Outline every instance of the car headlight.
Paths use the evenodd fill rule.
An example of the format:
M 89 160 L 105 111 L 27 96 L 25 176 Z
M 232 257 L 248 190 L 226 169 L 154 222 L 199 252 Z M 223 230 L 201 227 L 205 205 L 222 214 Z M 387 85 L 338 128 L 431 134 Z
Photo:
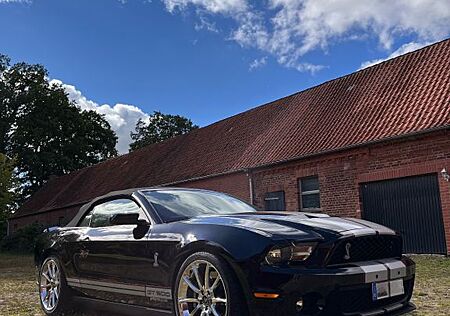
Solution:
M 295 244 L 291 247 L 292 251 L 292 255 L 290 261 L 305 261 L 310 256 L 314 249 L 316 245 L 316 243 L 309 243 L 307 244 Z
M 273 247 L 267 254 L 265 258 L 266 262 L 271 265 L 290 262 L 301 262 L 306 260 L 310 256 L 314 249 L 317 243 L 298 243 L 288 246 L 281 247 L 277 246 Z

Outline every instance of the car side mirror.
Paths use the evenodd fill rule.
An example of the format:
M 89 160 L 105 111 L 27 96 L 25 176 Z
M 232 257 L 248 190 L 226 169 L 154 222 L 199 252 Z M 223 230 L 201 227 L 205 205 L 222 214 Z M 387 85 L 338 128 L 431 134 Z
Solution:
M 111 225 L 138 225 L 139 221 L 139 213 L 120 213 L 111 216 L 110 221 Z
M 141 219 L 137 221 L 137 226 L 140 227 L 138 226 L 148 227 L 152 225 L 147 221 L 147 220 Z
M 138 220 L 137 225 L 137 227 L 133 229 L 133 235 L 135 239 L 140 239 L 144 237 L 148 232 L 150 228 L 151 225 L 145 220 Z

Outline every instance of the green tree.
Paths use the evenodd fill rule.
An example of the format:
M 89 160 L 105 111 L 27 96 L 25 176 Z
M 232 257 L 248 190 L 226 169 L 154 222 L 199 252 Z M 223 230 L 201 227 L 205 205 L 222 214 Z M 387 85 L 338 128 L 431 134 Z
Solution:
M 149 124 L 140 119 L 137 123 L 135 128 L 135 132 L 131 132 L 131 137 L 133 141 L 130 145 L 130 151 L 138 149 L 151 144 L 158 143 L 170 138 L 180 135 L 188 133 L 193 130 L 198 128 L 198 126 L 193 124 L 191 120 L 182 116 L 176 115 L 169 115 L 156 111 L 149 117 Z
M 8 86 L 4 79 L 5 72 L 9 67 L 10 63 L 10 59 L 5 55 L 0 54 L 0 152 L 6 152 L 6 147 L 7 141 L 9 137 L 8 132 L 12 123 L 12 118 L 14 114 L 10 107 L 11 107 L 12 91 Z
M 61 175 L 83 167 L 88 166 L 117 155 L 116 147 L 117 137 L 104 117 L 92 111 L 83 111 L 73 102 L 69 98 L 63 87 L 57 84 L 50 84 L 47 71 L 43 66 L 20 63 L 10 66 L 8 57 L 1 55 L 0 60 L 0 127 L 1 136 L 0 145 L 0 151 L 17 158 L 17 166 L 23 186 L 23 198 L 36 191 L 52 175 Z
M 5 154 L 0 153 L 0 239 L 2 239 L 6 234 L 7 219 L 11 214 L 14 208 L 16 199 L 16 191 L 18 183 L 15 173 L 15 160 L 8 158 Z

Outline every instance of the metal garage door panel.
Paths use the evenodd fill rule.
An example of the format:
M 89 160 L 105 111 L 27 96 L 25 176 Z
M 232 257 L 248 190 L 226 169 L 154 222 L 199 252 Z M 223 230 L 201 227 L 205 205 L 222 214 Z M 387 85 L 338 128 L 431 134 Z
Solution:
M 404 253 L 431 253 L 446 254 L 446 249 L 445 238 L 439 189 L 437 176 L 434 174 L 403 178 L 367 183 L 361 185 L 361 189 L 363 206 L 363 218 L 376 222 L 389 227 L 401 233 L 404 240 Z

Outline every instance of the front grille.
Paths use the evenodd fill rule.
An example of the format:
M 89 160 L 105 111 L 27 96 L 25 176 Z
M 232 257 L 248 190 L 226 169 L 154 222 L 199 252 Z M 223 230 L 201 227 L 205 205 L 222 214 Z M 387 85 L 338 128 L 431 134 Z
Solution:
M 398 303 L 405 303 L 410 298 L 414 284 L 414 279 L 412 278 L 404 281 L 404 287 L 405 293 L 402 295 L 391 297 L 374 301 L 372 299 L 372 293 L 371 284 L 367 284 L 362 286 L 340 289 L 335 297 L 338 300 L 334 302 L 339 306 L 341 313 L 347 313 L 366 312 Z
M 401 237 L 392 235 L 375 235 L 369 236 L 354 237 L 349 239 L 345 239 L 337 243 L 328 261 L 328 265 L 331 265 L 347 263 L 380 259 L 401 257 L 402 251 L 402 241 Z

